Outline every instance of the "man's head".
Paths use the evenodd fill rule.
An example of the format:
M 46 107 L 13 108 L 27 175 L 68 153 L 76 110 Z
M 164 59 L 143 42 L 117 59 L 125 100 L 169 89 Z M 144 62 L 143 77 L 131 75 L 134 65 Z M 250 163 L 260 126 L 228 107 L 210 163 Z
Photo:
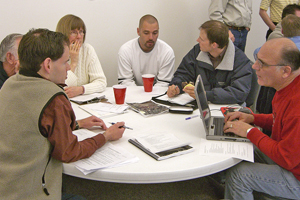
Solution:
M 223 23 L 216 20 L 211 20 L 206 22 L 199 27 L 200 32 L 200 36 L 197 40 L 199 43 L 201 51 L 208 52 L 216 48 L 222 49 L 228 45 L 229 40 L 228 27 Z
M 295 77 L 299 75 L 300 59 L 300 53 L 294 42 L 287 38 L 276 38 L 268 41 L 263 45 L 259 51 L 255 62 L 252 67 L 256 72 L 258 79 L 258 83 L 263 86 L 275 88 L 277 91 L 287 86 Z
M 283 19 L 281 23 L 282 27 L 282 33 L 284 36 L 285 37 L 291 37 L 300 36 L 300 17 L 298 17 L 295 15 L 288 14 L 284 19 Z
M 69 38 L 70 43 L 74 43 L 76 40 L 80 41 L 81 45 L 85 40 L 86 34 L 86 28 L 85 24 L 82 19 L 74 15 L 70 14 L 68 14 L 61 18 L 58 23 L 56 28 L 56 32 L 60 32 L 62 33 Z
M 284 19 L 284 17 L 290 14 L 295 15 L 299 17 L 300 17 L 300 5 L 294 4 L 290 4 L 288 5 L 283 9 L 282 14 L 282 19 Z
M 61 33 L 57 32 L 53 32 L 46 29 L 38 29 L 34 30 L 31 30 L 26 34 L 23 37 L 20 43 L 18 51 L 19 55 L 20 65 L 20 71 L 25 71 L 33 73 L 38 73 L 43 77 L 57 84 L 64 83 L 67 75 L 67 70 L 71 69 L 68 63 L 69 57 L 69 41 L 67 37 Z
M 20 34 L 15 33 L 7 36 L 3 39 L 0 45 L 0 61 L 2 61 L 4 66 L 4 68 L 8 76 L 13 76 L 11 75 L 15 74 L 18 69 L 19 62 L 17 61 L 19 60 L 18 55 L 18 48 L 21 38 L 22 40 L 22 35 Z
M 158 37 L 159 33 L 159 25 L 157 20 L 154 16 L 150 15 L 145 15 L 140 19 L 139 26 L 137 29 L 137 32 L 140 37 L 139 40 L 139 44 L 143 51 L 146 52 L 150 52 L 154 47 Z

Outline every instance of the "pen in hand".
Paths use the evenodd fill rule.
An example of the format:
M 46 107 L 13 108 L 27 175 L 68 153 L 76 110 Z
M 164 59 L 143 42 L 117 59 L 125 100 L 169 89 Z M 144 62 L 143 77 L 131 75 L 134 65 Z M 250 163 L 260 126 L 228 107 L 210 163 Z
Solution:
M 134 129 L 126 126 L 121 126 L 118 128 L 124 128 L 132 130 Z M 113 125 L 116 123 L 112 122 L 108 122 Z

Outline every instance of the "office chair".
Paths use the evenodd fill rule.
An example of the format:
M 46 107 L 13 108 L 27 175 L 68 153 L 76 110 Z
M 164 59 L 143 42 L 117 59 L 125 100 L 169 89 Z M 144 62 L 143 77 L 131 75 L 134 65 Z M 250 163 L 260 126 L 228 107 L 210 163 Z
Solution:
M 245 103 L 246 101 L 246 106 L 248 107 L 252 106 L 252 108 L 251 108 L 254 113 L 256 112 L 256 101 L 259 93 L 260 87 L 260 86 L 257 81 L 257 78 L 255 70 L 252 68 L 252 75 L 251 88 L 249 93 L 247 97 Z M 251 60 L 251 67 L 253 64 L 253 63 Z

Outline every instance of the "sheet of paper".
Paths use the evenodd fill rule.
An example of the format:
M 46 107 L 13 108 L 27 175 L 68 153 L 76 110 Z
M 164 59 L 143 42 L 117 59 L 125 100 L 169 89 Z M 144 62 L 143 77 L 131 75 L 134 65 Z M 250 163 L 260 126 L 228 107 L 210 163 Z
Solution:
M 137 162 L 139 159 L 125 149 L 121 147 L 119 147 L 110 143 L 107 143 L 102 147 L 95 152 L 91 157 L 74 162 L 75 166 L 86 175 L 97 170 L 105 168 L 117 167 L 125 164 L 130 163 Z M 73 134 L 77 136 L 79 142 L 80 141 L 92 137 L 98 134 L 86 129 L 78 129 L 80 130 L 73 131 Z
M 149 132 L 146 134 L 140 134 L 134 138 L 138 140 L 139 144 L 140 143 L 146 148 L 153 152 L 158 152 L 175 148 L 182 146 L 188 145 L 190 143 L 183 142 L 176 137 L 172 134 L 171 133 L 159 132 L 152 132 L 150 135 Z
M 167 94 L 164 95 L 158 98 L 157 99 L 165 101 L 168 101 L 172 103 L 176 103 L 181 105 L 185 105 L 185 104 L 189 103 L 194 100 L 191 96 L 186 93 L 182 93 L 184 94 L 181 94 L 171 98 L 168 97 Z
M 110 143 L 106 143 L 103 147 L 99 148 L 91 157 L 74 162 L 75 166 L 86 175 L 97 170 L 106 168 L 119 166 L 122 164 L 131 162 L 135 162 L 138 160 L 137 157 L 132 154 L 125 149 L 121 147 L 119 147 Z
M 102 97 L 104 98 L 106 96 L 100 93 L 94 93 L 92 94 L 85 95 L 81 95 L 74 97 L 70 98 L 70 100 L 77 101 L 82 101 L 82 102 L 91 100 L 92 99 Z
M 218 141 L 208 140 L 202 139 L 200 144 L 200 155 L 222 155 L 236 158 L 252 162 L 254 162 L 254 159 L 253 144 L 249 142 L 238 142 Z
M 120 105 L 105 103 L 101 103 L 95 103 L 83 105 L 79 106 L 80 109 L 82 109 L 90 114 L 98 117 L 101 118 L 109 117 L 124 113 L 128 109 L 128 105 Z

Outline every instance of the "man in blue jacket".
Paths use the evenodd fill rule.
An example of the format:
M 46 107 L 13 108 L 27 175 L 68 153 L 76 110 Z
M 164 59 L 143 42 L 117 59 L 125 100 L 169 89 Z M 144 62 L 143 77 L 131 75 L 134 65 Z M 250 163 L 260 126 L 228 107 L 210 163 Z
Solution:
M 200 35 L 197 40 L 199 44 L 195 45 L 191 51 L 184 57 L 169 85 L 167 93 L 169 97 L 173 97 L 183 92 L 187 93 L 191 96 L 195 98 L 194 90 L 193 86 L 182 87 L 182 82 L 195 82 L 196 78 L 199 74 L 201 75 L 206 92 L 207 100 L 216 104 L 243 104 L 245 101 L 250 91 L 251 87 L 252 74 L 251 63 L 245 54 L 230 41 L 228 33 L 228 27 L 221 22 L 214 20 L 210 20 L 200 26 Z

